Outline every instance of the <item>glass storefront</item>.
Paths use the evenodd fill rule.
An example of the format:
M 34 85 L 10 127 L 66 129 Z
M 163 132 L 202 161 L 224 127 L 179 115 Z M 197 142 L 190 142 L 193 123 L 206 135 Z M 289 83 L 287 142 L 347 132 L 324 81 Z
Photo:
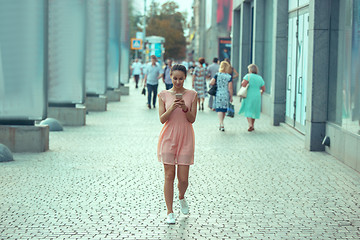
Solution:
M 338 16 L 339 21 L 337 22 L 332 21 L 331 41 L 330 46 L 333 48 L 337 48 L 337 50 L 331 49 L 330 60 L 330 66 L 332 65 L 332 59 L 337 59 L 336 66 L 337 64 L 336 79 L 330 74 L 335 74 L 330 67 L 329 97 L 328 120 L 337 124 L 349 131 L 356 134 L 360 134 L 360 0 L 346 0 L 344 1 L 339 1 Z

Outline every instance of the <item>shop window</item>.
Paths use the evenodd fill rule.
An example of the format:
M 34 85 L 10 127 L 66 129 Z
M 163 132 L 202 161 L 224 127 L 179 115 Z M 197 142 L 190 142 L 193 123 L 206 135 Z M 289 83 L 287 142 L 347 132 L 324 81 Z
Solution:
M 360 1 L 354 1 L 348 0 L 346 1 L 339 1 L 340 3 L 338 17 L 339 15 L 339 22 L 333 23 L 331 27 L 334 31 L 338 26 L 339 32 L 331 31 L 330 46 L 331 47 L 337 46 L 337 52 L 330 51 L 329 93 L 328 120 L 337 124 L 347 130 L 356 134 L 360 134 Z M 337 59 L 337 69 L 336 78 L 332 77 L 331 60 L 336 57 Z

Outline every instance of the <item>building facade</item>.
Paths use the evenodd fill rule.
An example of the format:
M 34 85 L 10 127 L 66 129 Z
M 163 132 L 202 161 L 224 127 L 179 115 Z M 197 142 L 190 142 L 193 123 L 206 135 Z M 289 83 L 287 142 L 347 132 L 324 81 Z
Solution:
M 244 76 L 247 71 L 247 65 L 253 63 L 257 64 L 265 81 L 266 91 L 262 100 L 262 111 L 271 117 L 273 126 L 284 122 L 305 136 L 304 144 L 307 149 L 313 151 L 326 151 L 356 170 L 360 172 L 360 69 L 359 52 L 360 38 L 360 19 L 359 0 L 233 0 L 232 63 L 239 71 L 240 76 Z M 326 135 L 328 139 L 324 141 Z
M 194 0 L 193 5 L 193 17 L 190 28 L 190 41 L 189 45 L 192 56 L 195 61 L 200 57 L 204 57 L 207 63 L 211 63 L 214 57 L 218 57 L 221 60 L 226 57 L 231 58 L 231 42 L 230 38 L 232 21 L 232 0 Z M 221 51 L 224 47 L 220 41 L 223 39 L 227 40 L 226 45 L 228 51 L 228 55 L 221 54 Z

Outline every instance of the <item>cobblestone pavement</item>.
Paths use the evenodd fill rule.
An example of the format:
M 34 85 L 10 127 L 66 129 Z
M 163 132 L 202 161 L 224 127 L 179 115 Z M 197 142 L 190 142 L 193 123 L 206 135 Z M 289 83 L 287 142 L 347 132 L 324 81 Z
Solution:
M 283 126 L 271 127 L 269 118 L 263 115 L 256 123 L 254 133 L 247 132 L 247 120 L 237 115 L 234 119 L 226 118 L 225 123 L 226 132 L 219 132 L 216 113 L 209 111 L 199 112 L 194 126 L 196 138 L 195 163 L 190 170 L 189 188 L 186 194 L 190 207 L 190 216 L 180 215 L 178 201 L 174 202 L 177 223 L 171 226 L 165 225 L 166 209 L 163 197 L 163 169 L 161 163 L 157 162 L 156 151 L 158 136 L 162 126 L 159 121 L 157 109 L 147 110 L 145 97 L 140 94 L 141 89 L 134 89 L 131 83 L 130 96 L 122 96 L 121 102 L 109 103 L 107 112 L 90 112 L 87 116 L 87 125 L 83 127 L 65 127 L 64 132 L 50 132 L 50 151 L 43 153 L 14 154 L 15 161 L 1 164 L 0 184 L 0 239 L 360 239 L 360 174 L 324 152 L 310 152 L 304 149 L 304 142 L 301 136 Z M 237 111 L 239 107 L 238 99 L 235 99 Z

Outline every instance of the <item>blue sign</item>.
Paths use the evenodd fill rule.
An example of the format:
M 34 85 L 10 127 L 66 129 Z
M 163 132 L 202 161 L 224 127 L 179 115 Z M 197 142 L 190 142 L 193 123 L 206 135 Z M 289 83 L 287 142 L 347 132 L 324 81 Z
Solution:
M 155 47 L 155 54 L 154 55 L 159 58 L 160 57 L 161 57 L 162 50 L 161 47 L 161 43 L 157 43 L 153 44 L 155 45 L 154 49 Z
M 136 32 L 136 38 L 139 39 L 143 39 L 143 32 Z
M 131 49 L 135 49 L 139 50 L 137 49 L 142 49 L 142 40 L 140 39 L 136 39 L 132 38 L 131 41 Z

